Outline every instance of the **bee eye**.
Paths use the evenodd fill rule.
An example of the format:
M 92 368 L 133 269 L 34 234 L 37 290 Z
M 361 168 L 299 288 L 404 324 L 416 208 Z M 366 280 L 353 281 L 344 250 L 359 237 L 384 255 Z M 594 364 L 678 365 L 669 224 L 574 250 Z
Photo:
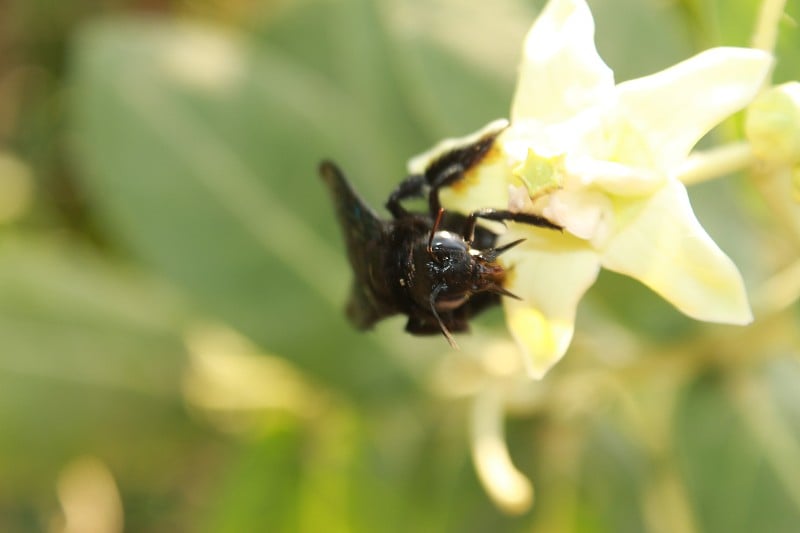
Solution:
M 440 263 L 446 261 L 450 255 L 450 251 L 444 246 L 440 243 L 434 243 L 431 249 L 431 256 L 435 261 Z
M 459 236 L 447 231 L 441 231 L 436 233 L 431 243 L 431 250 L 433 251 L 438 250 L 443 253 L 451 253 L 466 252 L 468 249 L 468 244 Z

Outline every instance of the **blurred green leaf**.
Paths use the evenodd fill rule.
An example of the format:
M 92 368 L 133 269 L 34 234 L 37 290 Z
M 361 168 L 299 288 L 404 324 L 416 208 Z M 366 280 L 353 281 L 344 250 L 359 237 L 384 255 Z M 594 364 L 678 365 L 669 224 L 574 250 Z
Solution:
M 304 451 L 303 428 L 295 423 L 285 423 L 283 427 L 271 431 L 269 435 L 250 444 L 245 444 L 236 457 L 232 458 L 229 470 L 215 489 L 216 494 L 215 505 L 203 515 L 210 515 L 207 520 L 198 520 L 198 530 L 211 532 L 270 531 L 296 531 L 302 476 L 302 467 Z
M 238 38 L 206 27 L 145 20 L 110 21 L 85 30 L 75 49 L 75 111 L 80 157 L 92 195 L 108 222 L 144 260 L 181 286 L 213 316 L 219 316 L 271 350 L 293 359 L 314 374 L 363 393 L 385 395 L 403 381 L 387 360 L 374 355 L 375 348 L 344 325 L 342 310 L 348 276 L 343 255 L 334 248 L 339 241 L 327 195 L 315 173 L 320 154 L 330 149 L 328 142 L 349 134 L 364 119 L 355 103 L 329 87 L 322 78 L 268 51 L 256 50 Z
M 800 511 L 789 496 L 765 457 L 765 451 L 742 418 L 733 408 L 730 397 L 731 388 L 715 376 L 709 375 L 695 383 L 682 398 L 676 421 L 676 439 L 681 469 L 684 474 L 687 488 L 693 502 L 698 524 L 706 531 L 747 532 L 756 530 L 773 531 L 792 531 L 800 519 Z M 796 440 L 800 429 L 795 427 L 793 433 Z
M 0 489 L 0 501 L 19 499 L 19 509 L 7 518 L 12 521 L 37 501 L 35 494 L 51 494 L 58 471 L 72 458 L 89 453 L 103 458 L 125 484 L 124 498 L 141 483 L 157 488 L 153 482 L 158 472 L 179 471 L 185 467 L 182 457 L 199 433 L 183 413 L 180 385 L 185 353 L 179 334 L 187 312 L 180 298 L 171 290 L 67 242 L 34 238 L 22 239 L 5 235 L 0 242 L 0 323 L 0 470 L 4 473 Z M 14 530 L 4 518 L 0 512 L 0 530 Z
M 645 530 L 645 525 L 641 513 L 646 490 L 645 482 L 648 465 L 640 446 L 633 442 L 619 431 L 616 421 L 601 415 L 594 418 L 584 448 L 584 461 L 581 474 L 580 518 L 574 522 L 589 531 L 635 532 Z

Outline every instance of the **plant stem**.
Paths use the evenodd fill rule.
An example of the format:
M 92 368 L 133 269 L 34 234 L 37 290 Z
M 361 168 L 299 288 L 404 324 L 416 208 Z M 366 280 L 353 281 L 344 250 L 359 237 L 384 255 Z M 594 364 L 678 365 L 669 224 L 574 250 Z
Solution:
M 784 13 L 784 9 L 786 0 L 763 0 L 761 4 L 755 29 L 752 38 L 751 44 L 753 48 L 760 49 L 769 52 L 773 52 L 777 42 L 780 20 Z M 774 68 L 774 63 L 770 70 L 770 75 L 765 78 L 762 88 L 763 91 L 770 87 L 771 83 L 772 71 Z
M 678 174 L 678 179 L 686 185 L 691 185 L 715 179 L 750 167 L 755 161 L 750 145 L 746 140 L 734 143 L 727 144 L 705 151 L 694 152 L 680 168 Z
M 774 50 L 777 40 L 779 22 L 783 15 L 785 4 L 785 0 L 764 0 L 761 4 L 755 30 L 752 39 L 752 47 L 770 52 Z

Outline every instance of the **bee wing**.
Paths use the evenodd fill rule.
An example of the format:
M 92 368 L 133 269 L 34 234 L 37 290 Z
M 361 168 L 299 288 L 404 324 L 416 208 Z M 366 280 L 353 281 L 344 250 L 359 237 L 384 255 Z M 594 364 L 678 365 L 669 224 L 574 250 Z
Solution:
M 386 224 L 377 215 L 356 193 L 339 168 L 333 163 L 329 161 L 323 161 L 320 166 L 320 174 L 323 180 L 327 185 L 336 209 L 337 216 L 349 249 L 353 243 L 359 248 L 365 241 L 373 241 L 381 238 Z
M 319 170 L 322 178 L 329 190 L 346 244 L 349 260 L 355 276 L 347 309 L 347 316 L 356 327 L 363 329 L 369 328 L 378 320 L 395 312 L 387 307 L 386 298 L 375 294 L 376 287 L 371 270 L 380 267 L 382 260 L 383 241 L 387 238 L 388 224 L 379 218 L 375 212 L 359 197 L 338 167 L 330 161 L 322 161 Z

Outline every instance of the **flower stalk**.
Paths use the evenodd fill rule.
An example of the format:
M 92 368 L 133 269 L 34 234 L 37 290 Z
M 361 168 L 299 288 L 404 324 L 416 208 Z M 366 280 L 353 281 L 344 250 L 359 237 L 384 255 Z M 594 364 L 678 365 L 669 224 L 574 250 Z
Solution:
M 689 186 L 712 180 L 729 175 L 738 171 L 746 170 L 756 163 L 750 144 L 744 140 L 727 144 L 703 151 L 697 151 L 691 154 L 678 171 L 678 177 L 681 182 Z
M 510 514 L 522 514 L 533 506 L 534 492 L 531 482 L 513 465 L 507 446 L 503 428 L 504 420 L 504 393 L 498 386 L 490 385 L 480 392 L 473 401 L 472 418 L 472 457 L 479 477 L 487 492 L 497 506 Z
M 760 7 L 756 27 L 751 41 L 752 47 L 758 49 L 770 52 L 774 51 L 777 41 L 779 29 L 779 22 L 783 16 L 786 0 L 762 0 Z

